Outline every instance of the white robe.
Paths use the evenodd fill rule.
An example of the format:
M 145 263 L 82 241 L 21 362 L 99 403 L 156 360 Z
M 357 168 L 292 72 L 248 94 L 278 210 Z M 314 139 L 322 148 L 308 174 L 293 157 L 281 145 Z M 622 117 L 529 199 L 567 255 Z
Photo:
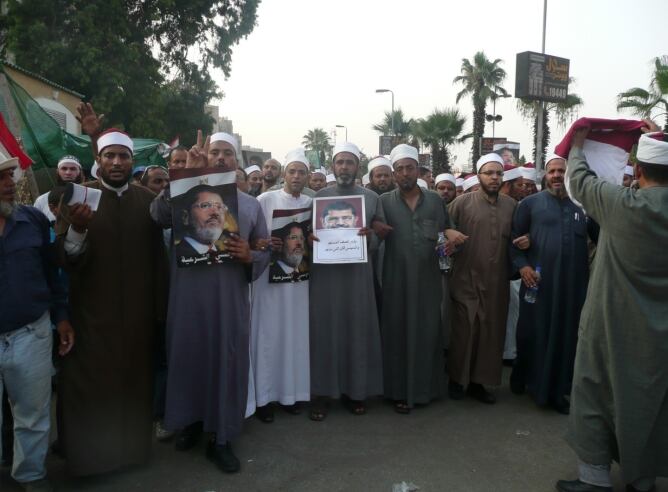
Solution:
M 284 405 L 291 405 L 298 401 L 310 401 L 309 322 L 309 281 L 290 283 L 268 283 L 269 268 L 252 284 L 251 305 L 251 333 L 250 338 L 251 360 L 251 375 L 248 395 L 247 416 L 253 413 L 256 407 L 277 401 Z M 258 198 L 269 229 L 271 229 L 273 210 L 306 208 L 311 206 L 312 198 L 302 194 L 296 198 L 282 190 L 264 192 Z
M 521 279 L 510 281 L 510 291 L 508 315 L 507 319 L 506 334 L 503 358 L 507 360 L 513 360 L 517 357 L 516 338 L 517 323 L 519 316 L 519 291 L 521 283 Z

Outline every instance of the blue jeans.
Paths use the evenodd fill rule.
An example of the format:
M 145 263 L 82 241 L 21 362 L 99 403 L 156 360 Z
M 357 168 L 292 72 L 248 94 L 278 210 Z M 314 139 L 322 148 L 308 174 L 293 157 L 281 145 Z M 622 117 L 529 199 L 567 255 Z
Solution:
M 12 476 L 17 482 L 27 482 L 44 478 L 46 474 L 45 461 L 49 443 L 51 386 L 51 378 L 53 373 L 52 358 L 52 331 L 48 311 L 38 320 L 12 332 L 0 334 L 0 397 L 6 387 L 14 420 L 14 452 Z

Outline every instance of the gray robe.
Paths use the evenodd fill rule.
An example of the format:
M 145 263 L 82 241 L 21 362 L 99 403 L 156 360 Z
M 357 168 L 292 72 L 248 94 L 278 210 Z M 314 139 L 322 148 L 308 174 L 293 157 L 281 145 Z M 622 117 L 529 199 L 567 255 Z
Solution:
M 172 248 L 170 261 L 171 271 L 167 328 L 168 373 L 165 415 L 165 426 L 169 429 L 178 429 L 201 420 L 205 431 L 216 433 L 216 442 L 221 445 L 241 434 L 246 409 L 249 371 L 249 330 L 250 326 L 249 283 L 258 278 L 267 266 L 269 259 L 269 251 L 252 251 L 253 263 L 247 266 L 233 261 L 219 265 L 205 265 L 180 268 L 176 266 L 175 248 Z M 239 235 L 248 242 L 269 236 L 258 200 L 246 194 L 237 193 Z M 167 189 L 153 201 L 150 211 L 155 221 L 165 227 L 171 227 L 171 208 Z
M 641 477 L 668 476 L 668 303 L 668 187 L 654 187 L 635 190 L 602 181 L 587 167 L 582 149 L 572 148 L 568 162 L 571 194 L 601 227 L 586 299 L 581 315 L 571 402 L 569 442 L 581 460 L 591 464 L 607 464 L 614 460 L 620 463 L 624 482 L 629 483 Z
M 313 264 L 310 279 L 310 336 L 311 396 L 326 396 L 337 398 L 343 394 L 355 400 L 363 400 L 370 396 L 383 394 L 380 334 L 374 289 L 372 262 L 352 264 Z M 374 192 L 358 186 L 344 187 L 338 185 L 320 190 L 315 197 L 364 195 L 367 227 L 371 225 L 374 215 L 384 221 L 381 203 Z M 377 246 L 377 237 L 372 233 L 367 239 L 368 248 L 373 251 Z
M 449 227 L 449 220 L 444 201 L 434 192 L 423 190 L 414 210 L 409 209 L 398 189 L 380 196 L 387 224 L 394 228 L 385 240 L 386 247 L 383 272 L 383 291 L 382 330 L 385 397 L 394 400 L 405 400 L 410 408 L 416 403 L 425 404 L 442 395 L 444 388 L 444 372 L 443 335 L 441 320 L 442 280 L 436 249 L 439 233 Z

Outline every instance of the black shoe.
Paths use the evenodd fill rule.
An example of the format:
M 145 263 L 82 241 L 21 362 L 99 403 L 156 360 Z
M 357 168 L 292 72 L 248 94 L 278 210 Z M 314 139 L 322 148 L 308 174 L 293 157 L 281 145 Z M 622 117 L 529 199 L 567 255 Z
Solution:
M 179 451 L 186 451 L 195 446 L 198 442 L 202 433 L 203 426 L 202 422 L 197 422 L 182 429 L 178 434 L 175 443 L 175 449 Z
M 257 418 L 261 421 L 265 423 L 270 423 L 274 422 L 274 413 L 271 403 L 260 407 L 256 407 L 256 411 L 255 414 Z
M 449 398 L 455 400 L 462 400 L 465 396 L 464 388 L 462 385 L 451 380 L 448 384 L 448 388 Z
M 206 456 L 211 461 L 221 470 L 226 473 L 234 473 L 240 471 L 240 461 L 234 454 L 231 445 L 229 441 L 222 445 L 217 445 L 215 440 L 210 440 L 207 446 Z
M 613 487 L 602 487 L 586 483 L 579 480 L 565 481 L 567 480 L 559 480 L 556 484 L 556 489 L 560 492 L 613 492 Z
M 301 408 L 300 404 L 297 402 L 292 405 L 281 405 L 281 408 L 288 413 L 292 415 L 297 415 L 301 414 Z
M 550 406 L 555 409 L 558 413 L 565 415 L 569 415 L 570 411 L 570 405 L 569 401 L 564 398 L 562 398 L 558 401 L 554 401 L 550 402 Z
M 476 383 L 470 383 L 467 389 L 467 394 L 473 398 L 481 402 L 488 404 L 492 404 L 496 403 L 496 397 L 491 393 L 486 390 L 483 385 Z

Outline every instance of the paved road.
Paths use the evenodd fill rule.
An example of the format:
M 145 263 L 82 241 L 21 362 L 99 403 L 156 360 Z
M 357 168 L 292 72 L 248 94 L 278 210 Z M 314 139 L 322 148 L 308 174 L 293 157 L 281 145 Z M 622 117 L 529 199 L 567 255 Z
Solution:
M 498 389 L 499 403 L 488 406 L 469 399 L 462 401 L 442 400 L 415 410 L 408 416 L 396 414 L 388 403 L 378 400 L 370 402 L 368 415 L 354 416 L 337 404 L 333 406 L 327 419 L 320 423 L 311 422 L 305 414 L 293 416 L 278 410 L 274 424 L 264 424 L 255 419 L 248 420 L 245 433 L 234 447 L 242 462 L 242 473 L 227 476 L 214 468 L 204 457 L 205 442 L 187 453 L 177 453 L 171 444 L 156 443 L 150 465 L 91 479 L 75 480 L 67 478 L 62 460 L 50 455 L 48 462 L 50 477 L 59 490 L 114 492 L 149 491 L 175 491 L 194 492 L 217 491 L 392 491 L 393 485 L 403 481 L 417 485 L 420 492 L 446 491 L 487 492 L 491 491 L 532 492 L 553 491 L 555 479 L 576 477 L 575 457 L 563 440 L 567 418 L 552 411 L 538 408 L 526 397 L 516 397 L 505 387 Z M 8 470 L 0 470 L 0 490 L 10 492 L 21 490 L 10 480 Z M 658 482 L 659 490 L 668 490 L 668 479 Z M 619 481 L 618 470 L 614 469 L 615 480 Z

